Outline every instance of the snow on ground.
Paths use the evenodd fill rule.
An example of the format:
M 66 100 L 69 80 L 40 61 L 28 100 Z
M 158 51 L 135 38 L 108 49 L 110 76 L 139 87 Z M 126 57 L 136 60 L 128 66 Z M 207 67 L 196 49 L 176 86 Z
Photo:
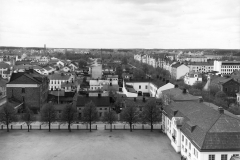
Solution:
M 99 130 L 90 132 L 86 130 L 75 130 L 70 133 L 66 130 L 54 130 L 49 133 L 47 130 L 31 130 L 29 133 L 25 130 L 10 130 L 10 134 L 5 131 L 7 130 L 0 130 L 0 160 L 4 160 L 8 159 L 13 160 L 67 160 L 115 160 L 180 160 L 180 155 L 175 152 L 170 143 L 170 141 L 167 136 L 157 131 L 151 132 L 148 130 L 143 131 L 141 130 L 131 132 L 128 130 L 115 130 L 111 132 L 104 130 Z

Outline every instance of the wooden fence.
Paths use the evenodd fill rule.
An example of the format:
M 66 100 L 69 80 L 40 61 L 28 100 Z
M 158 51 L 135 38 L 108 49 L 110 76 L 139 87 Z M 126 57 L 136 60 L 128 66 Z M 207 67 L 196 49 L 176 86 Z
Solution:
M 151 126 L 150 125 L 138 124 L 134 124 L 133 126 L 132 124 L 132 129 L 135 130 L 151 130 Z M 112 125 L 112 130 L 130 130 L 130 125 Z M 153 125 L 153 130 L 162 130 L 162 125 L 160 124 L 156 125 Z M 110 130 L 110 125 L 105 125 L 104 128 L 106 130 Z
M 50 127 L 46 124 L 44 124 L 38 125 L 33 124 L 29 126 L 30 131 L 31 130 L 48 130 L 49 128 Z M 71 130 L 90 130 L 90 126 L 88 125 L 75 124 L 71 125 Z M 60 124 L 62 125 L 56 124 L 51 124 L 50 129 L 53 130 L 68 130 L 68 125 L 66 124 Z M 9 125 L 9 129 L 14 130 L 27 130 L 28 128 L 28 127 L 25 123 L 24 125 Z M 1 130 L 6 130 L 7 128 L 7 126 L 5 125 L 1 125 Z M 93 130 L 97 130 L 97 125 L 90 125 L 92 126 L 91 129 Z

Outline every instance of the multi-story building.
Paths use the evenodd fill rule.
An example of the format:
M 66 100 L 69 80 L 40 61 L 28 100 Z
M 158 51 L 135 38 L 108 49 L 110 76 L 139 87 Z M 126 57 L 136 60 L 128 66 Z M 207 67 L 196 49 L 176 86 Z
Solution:
M 185 75 L 184 79 L 184 83 L 188 85 L 192 85 L 191 86 L 197 83 L 201 83 L 202 81 L 202 74 L 198 72 L 192 71 L 191 71 Z
M 34 113 L 37 113 L 45 102 L 47 101 L 48 93 L 48 78 L 38 73 L 32 69 L 31 69 L 24 72 L 13 73 L 11 76 L 10 80 L 7 84 L 7 98 L 11 98 L 15 100 L 17 100 L 24 103 L 34 111 Z
M 209 62 L 191 62 L 187 63 L 188 68 L 189 66 L 190 71 L 192 71 L 204 73 L 212 72 L 214 67 L 213 64 L 213 62 L 211 61 Z
M 230 74 L 236 70 L 240 70 L 240 61 L 214 61 L 214 66 L 213 70 L 219 72 L 216 74 Z
M 110 97 L 108 96 L 102 96 L 102 93 L 100 93 L 96 96 L 92 96 L 90 97 L 88 93 L 85 96 L 81 95 L 75 95 L 73 101 L 73 106 L 75 106 L 77 108 L 78 114 L 79 119 L 81 119 L 83 112 L 82 112 L 85 105 L 90 102 L 93 102 L 97 108 L 98 116 L 101 119 L 105 114 L 109 112 L 110 106 Z
M 48 75 L 49 81 L 50 79 L 49 86 L 49 90 L 57 90 L 62 88 L 62 84 L 67 82 L 71 83 L 75 81 L 75 76 L 72 74 L 67 75 L 63 73 L 59 74 L 57 73 L 53 73 L 55 74 Z
M 0 62 L 0 73 L 2 77 L 4 71 L 8 71 L 10 69 L 10 65 L 4 62 Z
M 224 109 L 220 108 L 216 110 L 210 107 L 200 101 L 198 102 L 173 102 L 170 104 L 163 107 L 162 118 L 162 127 L 163 131 L 168 137 L 171 141 L 171 144 L 175 151 L 180 153 L 182 159 L 195 160 L 229 160 L 233 156 L 239 156 L 240 152 L 240 121 L 239 119 L 226 114 L 224 114 Z
M 189 67 L 183 64 L 177 63 L 171 66 L 171 71 L 170 73 L 172 78 L 177 80 L 184 77 L 186 74 L 187 73 L 189 72 Z
M 207 57 L 206 57 L 202 55 L 197 55 L 193 56 L 189 55 L 182 55 L 178 57 L 178 61 L 181 62 L 189 61 L 190 62 L 207 62 Z

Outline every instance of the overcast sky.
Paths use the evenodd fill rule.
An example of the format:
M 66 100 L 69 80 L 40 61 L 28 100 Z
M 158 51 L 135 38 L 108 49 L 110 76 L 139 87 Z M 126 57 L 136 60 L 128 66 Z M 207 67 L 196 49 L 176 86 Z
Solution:
M 45 43 L 48 47 L 69 48 L 167 48 L 173 49 L 182 48 L 211 48 L 240 49 L 240 0 L 0 0 L 0 46 L 29 46 L 42 47 Z

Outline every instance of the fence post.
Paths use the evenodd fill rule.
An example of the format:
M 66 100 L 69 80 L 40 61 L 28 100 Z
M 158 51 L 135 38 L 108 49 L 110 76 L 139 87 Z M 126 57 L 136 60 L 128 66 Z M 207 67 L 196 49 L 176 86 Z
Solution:
M 32 130 L 32 125 L 30 125 L 30 130 Z
M 114 131 L 116 128 L 114 124 L 114 126 Z
M 133 126 L 133 131 L 134 129 L 134 124 Z
M 97 124 L 96 126 L 96 131 L 97 129 Z
M 124 126 L 124 131 L 125 129 L 125 124 Z
M 144 130 L 144 125 L 142 123 L 142 130 Z
M 11 129 L 12 131 L 13 127 L 11 124 Z
M 41 126 L 42 125 L 39 125 L 40 127 L 39 127 L 41 131 Z
M 106 125 L 104 125 L 104 129 L 106 130 Z
M 79 130 L 79 125 L 77 125 L 77 130 Z
M 60 130 L 60 125 L 58 125 L 58 130 Z
M 87 123 L 86 128 L 88 131 L 88 125 Z
M 22 129 L 22 124 L 21 126 L 21 131 Z
M 1 125 L 1 129 L 3 130 L 3 125 Z

